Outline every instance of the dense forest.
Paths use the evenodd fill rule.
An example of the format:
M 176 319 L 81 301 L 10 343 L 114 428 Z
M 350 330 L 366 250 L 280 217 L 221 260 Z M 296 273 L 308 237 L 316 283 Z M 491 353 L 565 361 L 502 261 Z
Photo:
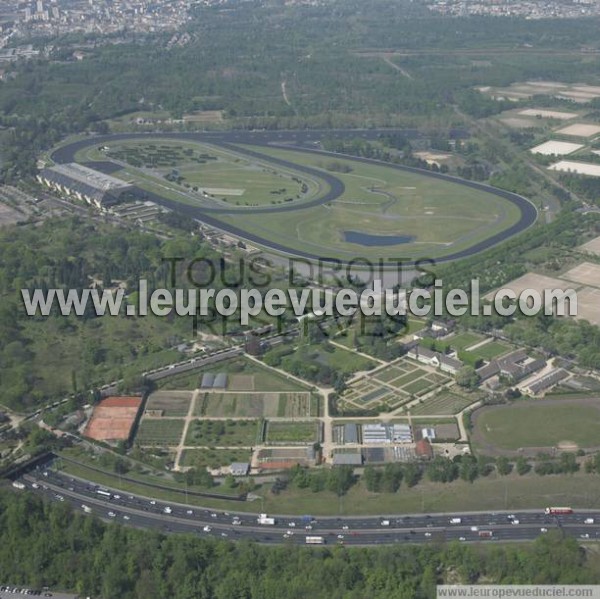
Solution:
M 422 599 L 435 597 L 435 584 L 490 582 L 509 584 L 544 583 L 592 584 L 600 582 L 597 555 L 578 546 L 576 541 L 549 534 L 528 545 L 442 545 L 383 547 L 377 549 L 333 547 L 313 550 L 301 547 L 272 548 L 248 543 L 234 543 L 201 539 L 188 535 L 169 536 L 104 524 L 95 518 L 73 513 L 67 504 L 44 503 L 32 496 L 1 492 L 0 497 L 0 571 L 10 584 L 68 590 L 104 599 L 280 599 L 284 588 L 286 599 L 365 599 Z
M 122 40 L 118 45 L 101 38 L 51 40 L 54 50 L 49 59 L 16 64 L 0 84 L 0 127 L 6 127 L 3 137 L 2 172 L 4 179 L 15 180 L 19 174 L 34 172 L 37 155 L 67 134 L 86 130 L 107 131 L 109 119 L 140 110 L 147 114 L 165 112 L 176 120 L 196 110 L 222 110 L 228 127 L 272 128 L 374 126 L 413 126 L 446 127 L 463 122 L 457 110 L 478 117 L 500 111 L 504 105 L 474 91 L 476 85 L 503 85 L 530 78 L 597 81 L 597 60 L 591 55 L 584 60 L 572 42 L 591 47 L 598 42 L 596 20 L 521 21 L 517 19 L 471 18 L 448 19 L 432 16 L 426 8 L 410 2 L 338 0 L 319 6 L 286 6 L 273 2 L 239 3 L 234 11 L 199 6 L 187 28 L 191 40 L 182 46 L 168 44 L 171 35 L 160 34 Z M 400 50 L 403 56 L 384 61 L 381 51 Z M 74 48 L 84 48 L 85 59 L 78 62 L 71 57 Z M 394 68 L 394 59 L 399 65 L 409 76 Z M 288 101 L 281 92 L 285 81 Z

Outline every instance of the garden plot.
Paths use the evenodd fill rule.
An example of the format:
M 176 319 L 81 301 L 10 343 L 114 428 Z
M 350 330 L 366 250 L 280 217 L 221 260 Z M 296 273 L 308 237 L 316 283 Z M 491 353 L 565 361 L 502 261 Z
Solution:
M 319 440 L 319 423 L 314 421 L 308 421 L 302 422 L 296 421 L 292 422 L 278 421 L 268 421 L 266 429 L 266 437 L 265 442 L 269 444 L 291 445 L 300 444 L 313 444 Z
M 456 393 L 446 390 L 426 399 L 420 401 L 418 404 L 411 406 L 410 411 L 411 415 L 415 416 L 422 415 L 451 415 L 459 413 L 467 407 L 480 399 L 479 394 Z
M 199 416 L 216 417 L 248 418 L 277 417 L 318 417 L 318 403 L 313 398 L 311 392 L 205 392 L 198 400 L 196 404 L 195 415 Z
M 144 417 L 141 422 L 136 438 L 136 443 L 142 446 L 150 446 L 163 447 L 178 446 L 184 429 L 184 419 L 172 419 L 148 418 Z
M 182 417 L 187 415 L 193 395 L 193 391 L 156 391 L 149 396 L 146 406 L 145 411 L 147 417 Z

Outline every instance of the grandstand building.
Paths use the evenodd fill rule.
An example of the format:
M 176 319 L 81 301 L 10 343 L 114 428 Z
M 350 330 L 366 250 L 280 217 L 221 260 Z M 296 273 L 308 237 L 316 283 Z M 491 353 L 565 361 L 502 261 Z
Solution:
M 122 194 L 133 189 L 132 185 L 122 180 L 77 163 L 61 164 L 42 169 L 37 177 L 38 181 L 59 192 L 76 198 L 104 211 L 119 202 Z

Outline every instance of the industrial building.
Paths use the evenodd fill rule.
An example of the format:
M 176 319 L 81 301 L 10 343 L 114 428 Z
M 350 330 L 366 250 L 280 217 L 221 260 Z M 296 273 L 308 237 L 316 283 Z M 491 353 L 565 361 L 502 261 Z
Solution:
M 37 176 L 38 181 L 54 190 L 85 202 L 103 211 L 107 210 L 118 203 L 123 193 L 134 189 L 130 183 L 77 163 L 61 164 L 42 169 Z
M 403 443 L 411 443 L 413 439 L 411 428 L 408 424 L 392 424 L 371 423 L 362 425 L 362 436 L 363 444 L 380 444 Z

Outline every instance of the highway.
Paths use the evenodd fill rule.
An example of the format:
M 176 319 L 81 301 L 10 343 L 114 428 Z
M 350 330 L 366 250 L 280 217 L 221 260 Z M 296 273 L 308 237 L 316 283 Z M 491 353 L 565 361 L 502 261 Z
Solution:
M 307 536 L 323 537 L 325 544 L 362 545 L 385 545 L 401 543 L 523 541 L 532 540 L 548 532 L 556 531 L 583 540 L 597 540 L 600 536 L 600 510 L 583 510 L 560 516 L 546 516 L 541 506 L 539 510 L 457 513 L 372 516 L 322 517 L 276 515 L 274 525 L 262 525 L 257 522 L 257 514 L 232 511 L 228 512 L 156 500 L 113 489 L 104 489 L 93 483 L 42 467 L 33 471 L 19 479 L 29 490 L 51 501 L 69 502 L 77 512 L 85 513 L 82 505 L 101 519 L 143 529 L 153 529 L 168 533 L 190 533 L 205 537 L 255 541 L 259 543 L 305 545 Z M 595 519 L 593 524 L 584 523 L 587 518 Z M 452 518 L 460 518 L 460 523 L 452 524 Z M 107 491 L 111 496 L 99 494 L 98 490 Z
M 529 200 L 519 195 L 478 182 L 458 178 L 454 176 L 413 167 L 382 162 L 373 159 L 329 153 L 315 148 L 318 141 L 326 138 L 349 139 L 360 137 L 366 139 L 378 139 L 386 135 L 401 134 L 410 137 L 418 136 L 418 132 L 413 130 L 372 129 L 368 130 L 324 130 L 302 131 L 246 131 L 179 133 L 126 133 L 88 137 L 60 147 L 52 152 L 51 157 L 55 163 L 73 163 L 77 152 L 91 146 L 132 139 L 157 138 L 210 143 L 252 158 L 277 164 L 285 168 L 298 171 L 325 181 L 328 186 L 327 192 L 308 202 L 288 205 L 235 209 L 188 205 L 139 188 L 138 192 L 151 201 L 203 223 L 279 253 L 314 260 L 327 261 L 327 257 L 319 256 L 306 251 L 291 249 L 281 244 L 248 232 L 213 215 L 238 213 L 255 214 L 300 210 L 334 200 L 343 193 L 345 188 L 343 182 L 332 174 L 286 160 L 264 155 L 243 145 L 268 146 L 275 144 L 285 144 L 284 149 L 314 153 L 328 157 L 342 156 L 346 159 L 368 164 L 378 164 L 395 169 L 462 185 L 496 195 L 514 204 L 520 210 L 520 217 L 517 223 L 502 231 L 469 247 L 436 259 L 440 263 L 470 257 L 503 241 L 529 228 L 537 219 L 537 209 Z M 412 266 L 411 262 L 405 262 L 406 267 Z

